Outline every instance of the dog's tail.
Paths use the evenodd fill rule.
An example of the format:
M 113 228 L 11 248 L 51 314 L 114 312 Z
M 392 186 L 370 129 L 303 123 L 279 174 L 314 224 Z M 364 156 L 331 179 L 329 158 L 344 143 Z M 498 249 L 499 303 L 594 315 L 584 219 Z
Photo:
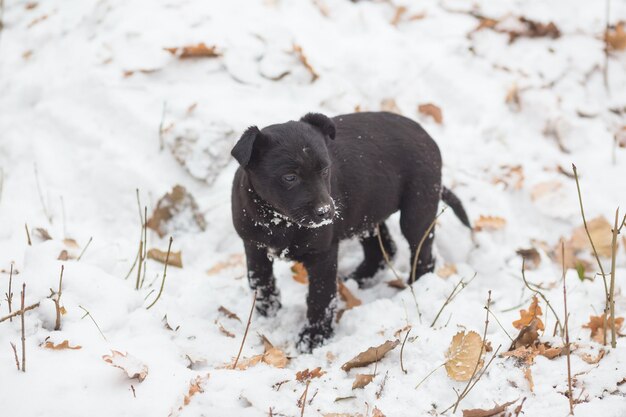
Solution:
M 444 186 L 442 192 L 441 198 L 443 202 L 450 206 L 455 214 L 464 225 L 471 229 L 472 229 L 470 222 L 460 199 L 449 189 Z

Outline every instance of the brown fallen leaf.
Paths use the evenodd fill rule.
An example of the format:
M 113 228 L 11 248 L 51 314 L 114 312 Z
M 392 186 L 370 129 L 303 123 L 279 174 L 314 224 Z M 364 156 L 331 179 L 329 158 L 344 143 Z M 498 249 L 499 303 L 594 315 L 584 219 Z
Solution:
M 341 298 L 346 304 L 346 309 L 351 309 L 362 304 L 362 301 L 353 295 L 346 285 L 345 286 L 342 282 L 338 282 L 338 292 Z
M 532 20 L 522 16 L 508 17 L 505 19 L 498 19 L 472 14 L 475 17 L 479 19 L 479 24 L 469 35 L 483 29 L 487 29 L 492 30 L 498 33 L 507 34 L 509 37 L 509 43 L 512 43 L 519 38 L 532 38 L 545 37 L 554 39 L 561 36 L 560 29 L 552 22 L 544 23 Z M 512 26 L 516 29 L 511 29 Z
M 482 367 L 484 362 L 481 358 L 481 353 L 483 345 L 483 341 L 478 333 L 471 331 L 466 334 L 464 330 L 454 336 L 446 353 L 446 359 L 445 366 L 448 376 L 456 381 L 468 381 L 472 376 L 474 370 L 479 371 Z
M 442 110 L 437 106 L 431 103 L 426 103 L 418 105 L 418 112 L 426 116 L 432 117 L 436 123 L 441 125 L 443 123 L 443 119 Z
M 264 346 L 264 354 L 255 355 L 249 358 L 243 358 L 238 361 L 236 369 L 243 370 L 256 365 L 262 362 L 277 368 L 285 368 L 289 361 L 289 359 L 283 351 L 277 348 L 263 335 L 261 336 Z M 232 363 L 224 365 L 225 368 L 232 368 Z
M 64 350 L 68 349 L 73 350 L 77 350 L 82 348 L 82 346 L 78 345 L 74 346 L 70 346 L 68 340 L 65 340 L 59 344 L 55 345 L 54 343 L 50 341 L 46 341 L 44 345 L 44 348 L 48 349 L 59 350 Z
M 175 252 L 170 252 L 168 259 L 167 252 L 165 252 L 155 248 L 151 248 L 153 249 L 148 250 L 147 257 L 156 261 L 164 264 L 167 260 L 168 265 L 180 268 L 183 268 L 182 261 L 181 251 Z
M 520 112 L 521 108 L 521 100 L 519 92 L 520 92 L 517 84 L 513 83 L 507 91 L 505 98 L 505 102 L 512 111 Z
M 562 188 L 563 184 L 557 180 L 552 180 L 535 184 L 531 190 L 530 195 L 533 202 L 548 196 L 553 195 Z
M 360 353 L 352 359 L 342 365 L 341 368 L 346 372 L 353 368 L 366 366 L 379 360 L 383 357 L 390 351 L 400 344 L 400 340 L 389 340 L 384 343 L 375 347 L 371 347 Z
M 308 273 L 306 269 L 302 263 L 298 262 L 295 262 L 291 268 L 292 274 L 292 278 L 297 282 L 303 284 L 308 284 Z
M 146 74 L 150 74 L 155 73 L 161 70 L 160 68 L 145 68 L 143 69 L 139 68 L 141 69 L 125 70 L 123 72 L 123 76 L 124 78 L 128 78 L 132 76 L 136 73 Z
M 206 222 L 193 196 L 182 185 L 175 185 L 170 192 L 165 194 L 157 203 L 157 205 L 152 214 L 146 223 L 147 227 L 155 231 L 162 239 L 167 233 L 171 234 L 172 230 L 168 227 L 171 220 L 176 217 L 183 216 L 191 216 L 191 221 L 203 232 L 206 227 Z
M 317 367 L 310 371 L 309 370 L 308 368 L 302 371 L 298 371 L 296 374 L 296 380 L 300 382 L 305 382 L 314 378 L 319 378 L 325 374 L 325 372 L 321 370 L 321 367 Z
M 218 307 L 218 311 L 230 319 L 234 319 L 240 322 L 241 322 L 240 318 L 234 313 L 229 310 L 223 306 Z
M 525 268 L 532 270 L 537 269 L 541 262 L 541 257 L 539 252 L 534 248 L 529 248 L 527 249 L 519 249 L 515 252 L 519 255 L 524 259 L 525 263 Z
M 583 328 L 587 328 L 591 330 L 591 338 L 598 343 L 604 343 L 604 321 L 605 315 L 603 314 L 600 316 L 590 316 L 590 320 L 587 324 L 583 325 Z M 624 321 L 624 317 L 616 317 L 614 326 L 616 333 L 619 333 Z M 606 320 L 607 336 L 611 333 L 611 328 L 613 324 L 610 317 Z
M 614 51 L 626 49 L 626 33 L 625 28 L 626 22 L 620 21 L 614 27 L 609 29 L 605 34 L 605 39 L 608 45 L 610 50 L 614 50 Z
M 111 350 L 111 355 L 106 355 L 102 356 L 103 360 L 113 366 L 123 370 L 131 380 L 137 378 L 140 382 L 144 381 L 148 374 L 148 367 L 142 363 L 136 358 L 126 353 L 123 353 L 115 350 Z
M 380 106 L 380 111 L 395 113 L 401 115 L 403 114 L 397 105 L 395 99 L 391 98 L 386 98 L 381 101 Z
M 221 56 L 221 53 L 218 52 L 216 46 L 208 46 L 202 42 L 195 45 L 190 45 L 181 47 L 177 47 L 163 48 L 167 51 L 181 59 L 194 58 L 216 58 Z
M 529 390 L 532 392 L 534 392 L 534 382 L 530 366 L 529 366 L 524 369 L 524 376 L 527 381 L 529 385 Z
M 448 278 L 458 272 L 455 264 L 445 264 L 445 265 L 437 270 L 436 273 L 439 277 L 444 278 Z
M 226 336 L 231 338 L 235 338 L 235 335 L 224 328 L 222 324 L 218 321 L 216 320 L 215 322 L 217 325 L 220 332 Z
M 300 62 L 311 75 L 312 79 L 311 78 L 311 83 L 315 82 L 319 77 L 319 75 L 312 66 L 309 61 L 300 45 L 293 43 L 291 54 L 292 52 Z
M 500 230 L 504 228 L 506 224 L 506 220 L 504 218 L 496 216 L 489 216 L 481 215 L 474 223 L 474 231 L 495 231 Z
M 622 126 L 615 134 L 614 137 L 615 143 L 621 148 L 626 148 L 626 126 Z
M 190 404 L 192 397 L 199 393 L 204 393 L 204 386 L 208 380 L 211 374 L 207 374 L 203 376 L 199 375 L 195 378 L 190 381 L 188 390 L 186 394 L 184 395 L 182 404 L 178 408 L 178 412 L 182 411 L 184 407 Z M 173 417 L 179 414 L 173 411 L 167 417 Z
M 372 382 L 372 381 L 375 376 L 375 374 L 355 374 L 355 379 L 352 385 L 352 389 L 363 388 L 367 385 Z
M 501 405 L 497 405 L 493 408 L 488 410 L 482 409 L 471 409 L 463 410 L 463 417 L 490 417 L 495 416 L 504 412 L 506 408 L 516 402 L 518 400 L 514 400 Z
M 65 246 L 71 249 L 78 249 L 79 247 L 79 246 L 75 239 L 69 238 L 62 239 Z
M 545 328 L 543 323 L 539 317 L 542 315 L 542 310 L 538 303 L 538 299 L 536 295 L 532 299 L 531 304 L 527 310 L 520 310 L 520 319 L 516 320 L 511 324 L 517 329 L 521 329 L 529 325 L 535 319 L 537 319 L 537 330 L 544 330 Z
M 44 241 L 51 240 L 52 238 L 47 230 L 43 228 L 35 228 L 34 233 L 34 235 Z
M 388 286 L 394 288 L 402 290 L 403 289 L 407 288 L 407 286 L 403 279 L 395 279 L 394 280 L 388 281 L 386 283 Z
M 231 254 L 226 261 L 220 262 L 216 264 L 207 271 L 207 275 L 214 275 L 219 273 L 226 269 L 244 266 L 244 254 Z
M 597 356 L 593 357 L 593 356 L 587 353 L 584 353 L 580 355 L 581 359 L 587 363 L 590 364 L 595 364 L 599 363 L 600 360 L 603 359 L 607 352 L 603 349 L 601 349 L 597 355 Z
M 610 257 L 612 252 L 612 226 L 605 217 L 599 216 L 587 222 L 588 229 L 598 254 L 603 257 Z M 575 229 L 568 244 L 574 251 L 583 251 L 583 250 L 591 252 L 592 248 L 583 224 Z
M 58 260 L 66 261 L 74 258 L 70 256 L 67 250 L 63 249 L 60 253 L 57 259 Z
M 505 189 L 510 188 L 515 190 L 519 190 L 523 188 L 525 178 L 522 165 L 501 165 L 491 182 L 494 184 L 503 184 Z
M 372 415 L 372 417 L 386 417 L 384 413 L 379 409 L 375 406 Z
M 535 318 L 528 325 L 523 327 L 518 335 L 514 340 L 511 345 L 509 351 L 522 347 L 528 347 L 532 346 L 537 342 L 539 337 L 537 329 L 538 329 L 539 320 Z

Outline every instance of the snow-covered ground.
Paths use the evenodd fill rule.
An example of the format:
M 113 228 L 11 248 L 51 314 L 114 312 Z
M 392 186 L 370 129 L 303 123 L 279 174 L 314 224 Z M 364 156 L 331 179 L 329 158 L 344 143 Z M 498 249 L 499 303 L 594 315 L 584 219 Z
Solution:
M 20 273 L 13 276 L 13 310 L 18 308 L 22 282 L 27 283 L 25 304 L 42 303 L 25 315 L 26 373 L 16 371 L 12 342 L 21 358 L 20 319 L 0 323 L 0 414 L 10 416 L 299 416 L 305 384 L 296 380 L 296 371 L 321 367 L 325 374 L 310 381 L 304 415 L 372 415 L 375 406 L 387 416 L 438 415 L 452 404 L 466 383 L 452 381 L 441 367 L 416 389 L 417 383 L 442 362 L 453 335 L 463 329 L 483 332 L 487 291 L 492 290 L 492 310 L 504 328 L 491 319 L 486 339 L 506 351 L 517 331 L 511 324 L 529 304 L 531 293 L 523 285 L 518 249 L 536 247 L 541 253 L 541 265 L 527 274 L 529 281 L 540 284 L 555 310 L 564 318 L 560 266 L 545 253 L 581 224 L 575 181 L 567 175 L 572 162 L 578 166 L 588 219 L 603 215 L 612 222 L 616 206 L 626 207 L 626 149 L 615 146 L 614 136 L 626 123 L 626 52 L 614 52 L 608 67 L 609 90 L 603 85 L 605 3 L 579 0 L 381 2 L 336 0 L 194 1 L 153 0 L 5 1 L 0 49 L 0 318 L 8 313 L 7 293 L 11 261 Z M 450 211 L 440 217 L 435 242 L 439 265 L 455 264 L 458 272 L 447 278 L 429 273 L 413 285 L 421 317 L 410 292 L 385 285 L 395 277 L 389 269 L 379 272 L 375 286 L 360 291 L 351 281 L 346 286 L 364 303 L 344 313 L 330 342 L 310 354 L 298 354 L 294 343 L 304 319 L 306 286 L 293 280 L 289 262 L 274 262 L 284 308 L 272 320 L 254 316 L 242 357 L 263 353 L 262 334 L 291 358 L 285 369 L 262 363 L 244 370 L 222 369 L 238 353 L 252 299 L 242 262 L 243 247 L 230 222 L 230 185 L 236 166 L 228 152 L 244 127 L 286 121 L 315 110 L 329 115 L 377 109 L 393 98 L 398 111 L 421 122 L 440 145 L 444 161 L 444 182 L 461 197 L 473 222 L 483 215 L 505 218 L 504 228 L 475 233 L 475 241 Z M 601 279 L 581 281 L 573 268 L 567 274 L 570 340 L 578 346 L 571 359 L 576 416 L 626 416 L 626 338 L 597 364 L 583 362 L 581 353 L 597 354 L 599 348 L 583 325 L 603 310 L 604 291 Z M 532 368 L 534 391 L 513 359 L 497 357 L 458 409 L 485 408 L 526 397 L 522 416 L 566 416 L 568 412 L 566 358 L 537 358 Z M 125 280 L 138 249 L 140 225 L 135 189 L 151 214 L 159 198 L 179 183 L 194 197 L 207 225 L 203 232 L 186 211 L 174 220 L 163 239 L 149 229 L 148 247 L 166 250 L 170 233 L 174 237 L 173 250 L 182 252 L 183 268 L 169 267 L 162 298 L 148 311 L 160 287 L 163 265 L 149 259 L 144 287 L 135 291 L 135 272 Z M 480 23 L 469 11 L 504 20 L 497 29 L 517 29 L 516 16 L 558 26 L 561 37 L 520 38 L 509 44 L 509 35 L 487 28 L 470 34 Z M 340 365 L 367 348 L 406 336 L 406 325 L 413 326 L 403 351 L 404 374 L 400 367 L 400 346 L 388 353 L 377 365 L 345 372 Z M 113 350 L 126 352 L 149 369 L 144 382 L 131 378 L 102 359 Z M 217 45 L 220 58 L 179 59 L 162 48 L 200 44 Z M 622 242 L 618 254 L 615 306 L 618 317 L 626 315 L 626 253 Z M 394 215 L 389 223 L 400 249 L 394 263 L 402 275 L 408 275 L 408 250 Z M 357 266 L 361 253 L 357 242 L 345 242 L 340 251 L 340 274 Z M 61 330 L 55 332 L 55 309 L 49 289 L 58 290 L 60 267 L 64 265 Z M 433 329 L 429 326 L 456 282 L 477 276 L 445 309 Z M 443 112 L 442 125 L 416 110 L 422 103 L 436 104 Z M 555 320 L 541 300 L 547 329 L 541 340 L 563 344 L 552 332 Z M 363 389 L 351 389 L 355 373 L 373 373 L 377 376 Z M 626 19 L 626 2 L 612 1 L 611 22 Z M 292 49 L 297 44 L 319 76 L 316 82 Z M 43 346 L 66 340 L 82 349 L 51 350 Z M 63 249 L 76 258 L 92 236 L 93 240 L 81 259 L 57 260 Z M 191 385 L 200 376 L 202 390 L 186 401 Z M 241 322 L 217 312 L 220 305 L 239 315 Z M 53 239 L 42 241 L 35 229 L 45 228 Z M 27 245 L 26 222 L 33 242 Z M 396 19 L 400 4 L 408 9 Z M 63 242 L 74 238 L 79 247 Z

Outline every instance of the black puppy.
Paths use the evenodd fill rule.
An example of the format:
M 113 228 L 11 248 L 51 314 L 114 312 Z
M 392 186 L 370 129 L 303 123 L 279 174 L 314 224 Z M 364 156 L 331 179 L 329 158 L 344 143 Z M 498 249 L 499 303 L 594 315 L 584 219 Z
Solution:
M 419 244 L 435 217 L 440 199 L 447 203 L 466 226 L 471 226 L 462 205 L 452 192 L 441 185 L 441 156 L 437 145 L 418 123 L 396 114 L 371 112 L 350 114 L 329 118 L 321 114 L 308 114 L 300 120 L 269 126 L 261 130 L 254 126 L 247 129 L 232 150 L 232 154 L 240 164 L 234 179 L 232 193 L 232 211 L 234 226 L 244 242 L 250 288 L 257 290 L 257 311 L 263 315 L 273 315 L 281 305 L 272 270 L 272 255 L 278 255 L 302 262 L 309 274 L 307 323 L 300 335 L 297 347 L 302 351 L 310 351 L 331 335 L 337 288 L 337 256 L 339 240 L 358 235 L 364 251 L 364 260 L 349 277 L 361 284 L 376 273 L 385 263 L 376 232 L 378 225 L 385 251 L 392 256 L 396 249 L 384 222 L 394 212 L 401 210 L 400 226 L 403 234 L 409 242 L 413 259 Z M 423 241 L 414 274 L 418 277 L 433 270 L 432 244 L 434 236 L 434 230 Z

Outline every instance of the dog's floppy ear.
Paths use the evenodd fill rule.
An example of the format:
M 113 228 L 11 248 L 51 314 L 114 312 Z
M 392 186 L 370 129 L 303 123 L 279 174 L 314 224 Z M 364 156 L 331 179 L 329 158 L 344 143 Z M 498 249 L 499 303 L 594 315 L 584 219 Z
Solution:
M 324 135 L 331 139 L 335 139 L 336 130 L 335 126 L 332 120 L 326 116 L 322 114 L 318 113 L 309 113 L 301 118 L 301 122 L 305 122 L 315 127 L 321 131 Z
M 243 134 L 231 151 L 231 155 L 238 161 L 241 166 L 245 168 L 249 163 L 251 159 L 255 144 L 255 142 L 258 142 L 263 139 L 263 135 L 260 131 L 257 126 L 250 126 Z

